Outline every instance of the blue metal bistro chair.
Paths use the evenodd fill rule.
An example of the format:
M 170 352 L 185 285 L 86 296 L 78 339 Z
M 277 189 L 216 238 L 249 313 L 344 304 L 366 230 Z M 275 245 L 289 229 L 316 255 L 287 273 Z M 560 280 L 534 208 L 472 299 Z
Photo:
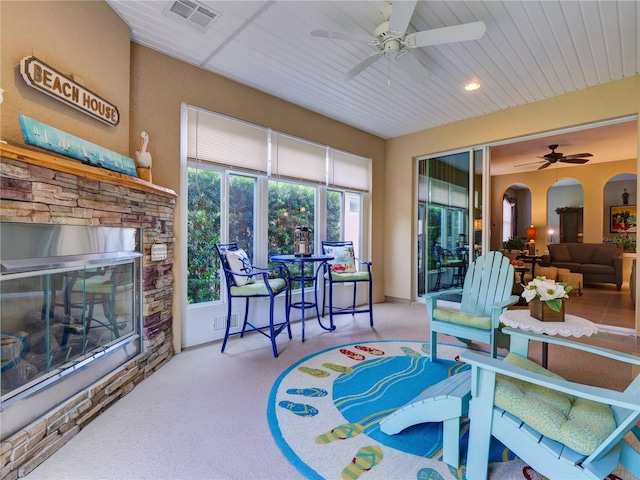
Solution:
M 369 313 L 370 326 L 373 326 L 371 262 L 355 258 L 353 241 L 322 241 L 322 248 L 323 254 L 333 256 L 334 260 L 329 261 L 324 266 L 324 282 L 328 285 L 330 328 L 334 328 L 333 316 L 338 315 L 362 313 Z M 353 295 L 351 305 L 341 307 L 334 305 L 334 288 L 338 285 L 342 285 L 348 283 L 353 283 Z M 357 287 L 358 283 L 368 283 L 368 307 L 356 308 L 356 301 Z M 326 295 L 323 295 L 322 318 L 325 314 L 325 303 Z
M 226 329 L 221 351 L 224 352 L 229 336 L 238 334 L 242 337 L 246 332 L 257 331 L 271 340 L 274 357 L 278 356 L 275 338 L 286 328 L 290 340 L 292 336 L 289 319 L 289 288 L 288 273 L 285 266 L 277 266 L 278 278 L 269 278 L 273 270 L 252 265 L 245 251 L 238 248 L 237 242 L 215 245 L 225 276 L 227 287 L 227 314 Z M 269 325 L 257 326 L 248 321 L 250 299 L 269 297 Z M 233 298 L 245 298 L 245 313 L 241 332 L 230 333 L 232 306 Z M 274 308 L 275 298 L 284 292 L 285 302 L 285 321 L 280 323 L 274 323 Z

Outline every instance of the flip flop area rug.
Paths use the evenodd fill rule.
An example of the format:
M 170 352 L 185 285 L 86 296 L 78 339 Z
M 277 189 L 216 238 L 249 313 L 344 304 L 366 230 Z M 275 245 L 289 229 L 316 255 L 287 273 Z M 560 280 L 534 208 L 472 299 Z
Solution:
M 461 428 L 461 465 L 457 470 L 442 461 L 442 422 L 414 425 L 395 435 L 387 435 L 380 431 L 379 422 L 433 384 L 471 367 L 454 360 L 465 348 L 443 345 L 438 348 L 440 361 L 433 363 L 429 360 L 429 343 L 413 341 L 376 341 L 345 345 L 313 354 L 292 365 L 275 382 L 270 395 L 267 414 L 273 436 L 288 460 L 307 478 L 316 479 L 372 480 L 377 479 L 463 479 L 465 475 L 466 452 L 468 439 L 469 420 L 463 417 Z M 543 479 L 539 475 L 494 438 L 490 454 L 490 477 L 502 479 Z

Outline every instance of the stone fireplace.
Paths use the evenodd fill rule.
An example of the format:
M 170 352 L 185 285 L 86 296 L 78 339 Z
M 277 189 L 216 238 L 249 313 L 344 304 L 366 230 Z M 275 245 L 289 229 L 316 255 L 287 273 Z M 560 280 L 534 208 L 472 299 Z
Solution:
M 3 337 L 2 405 L 2 440 L 0 444 L 0 478 L 13 479 L 26 475 L 72 438 L 94 418 L 169 360 L 173 356 L 172 313 L 173 276 L 173 219 L 176 196 L 174 192 L 136 178 L 20 146 L 2 145 L 0 169 L 0 220 L 5 227 L 2 246 L 4 307 L 0 324 Z M 41 241 L 46 235 L 69 237 L 123 237 L 122 243 L 103 252 L 85 252 L 80 242 Z M 66 244 L 60 257 L 44 253 L 33 255 L 15 253 L 8 244 L 26 236 L 30 239 L 23 243 Z M 154 244 L 166 250 L 166 259 L 152 260 L 151 251 Z M 48 326 L 44 342 L 30 327 L 37 324 Z M 30 338 L 35 346 L 15 345 L 17 339 Z M 10 367 L 18 363 L 28 372 L 20 376 Z M 45 389 L 46 395 L 37 396 L 38 386 Z M 88 240 L 92 248 L 102 241 Z M 50 398 L 50 403 L 42 403 L 41 398 Z M 29 321 L 25 324 L 20 323 L 25 316 Z M 30 363 L 21 362 L 28 355 Z

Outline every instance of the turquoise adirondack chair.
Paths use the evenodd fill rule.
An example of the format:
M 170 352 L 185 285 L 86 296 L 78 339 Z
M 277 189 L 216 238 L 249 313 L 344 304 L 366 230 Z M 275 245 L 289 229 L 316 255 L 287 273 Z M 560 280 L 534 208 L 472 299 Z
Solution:
M 471 382 L 472 398 L 469 409 L 470 427 L 466 474 L 469 480 L 487 479 L 489 446 L 492 435 L 539 473 L 550 479 L 605 479 L 620 463 L 636 477 L 640 477 L 640 454 L 623 437 L 628 434 L 640 438 L 640 375 L 636 376 L 623 392 L 571 382 L 563 379 L 527 359 L 529 340 L 535 340 L 580 350 L 625 363 L 640 366 L 640 357 L 555 337 L 504 328 L 502 332 L 511 336 L 511 351 L 504 361 L 470 352 L 461 355 L 461 360 L 472 365 Z
M 517 303 L 519 297 L 512 294 L 514 279 L 514 269 L 509 259 L 498 252 L 491 251 L 472 262 L 465 276 L 463 288 L 434 292 L 424 295 L 427 310 L 430 320 L 431 361 L 437 361 L 437 332 L 454 336 L 464 341 L 478 341 L 491 345 L 492 356 L 496 357 L 497 349 L 496 336 L 500 325 L 499 316 L 511 305 Z M 459 310 L 437 307 L 443 295 L 462 294 Z

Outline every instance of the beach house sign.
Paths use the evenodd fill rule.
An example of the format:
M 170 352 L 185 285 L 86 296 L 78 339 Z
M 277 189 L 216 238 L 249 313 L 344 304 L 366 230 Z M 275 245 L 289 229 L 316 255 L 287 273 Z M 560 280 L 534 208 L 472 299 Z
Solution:
M 22 59 L 20 65 L 21 74 L 25 82 L 30 86 L 108 125 L 115 126 L 119 124 L 119 113 L 118 108 L 55 69 L 33 56 L 29 56 Z

